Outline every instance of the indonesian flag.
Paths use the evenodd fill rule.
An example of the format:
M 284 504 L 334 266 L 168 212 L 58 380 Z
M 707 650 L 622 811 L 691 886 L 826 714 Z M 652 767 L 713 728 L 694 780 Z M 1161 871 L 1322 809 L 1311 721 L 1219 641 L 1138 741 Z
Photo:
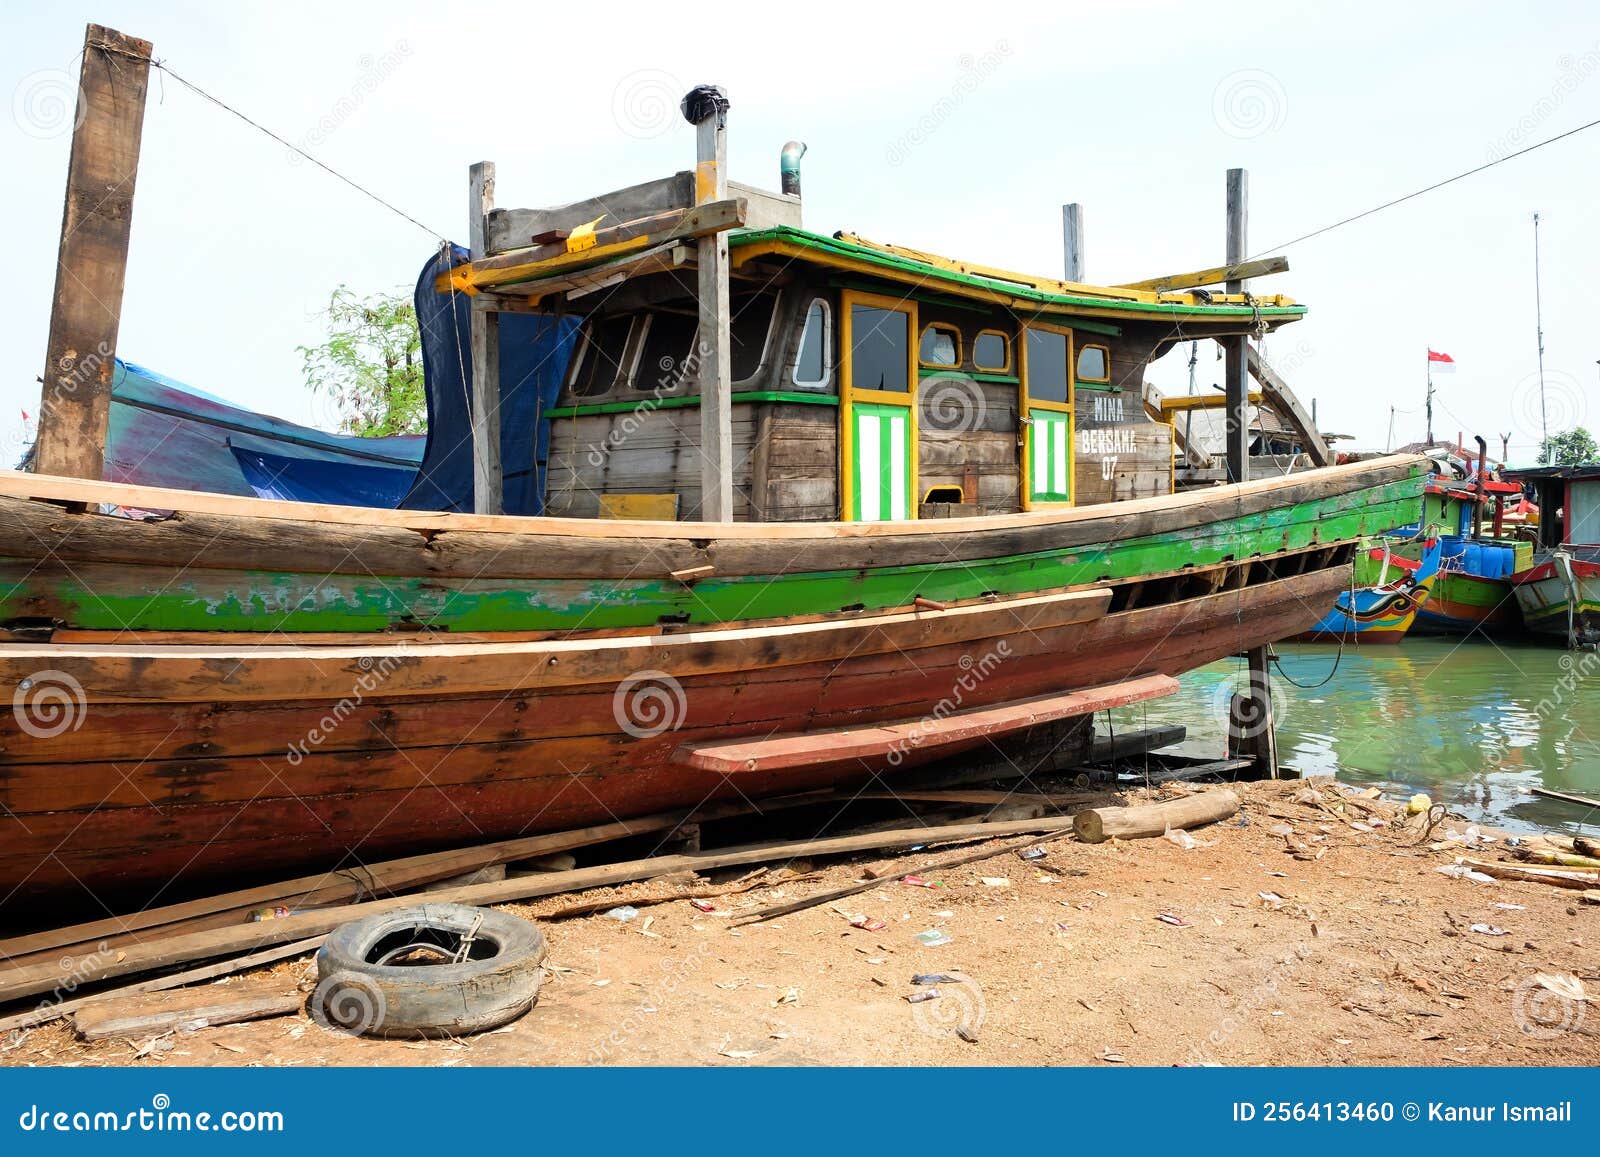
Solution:
M 1428 365 L 1431 373 L 1453 373 L 1456 367 L 1453 358 L 1448 354 L 1434 351 L 1430 348 L 1428 352 Z

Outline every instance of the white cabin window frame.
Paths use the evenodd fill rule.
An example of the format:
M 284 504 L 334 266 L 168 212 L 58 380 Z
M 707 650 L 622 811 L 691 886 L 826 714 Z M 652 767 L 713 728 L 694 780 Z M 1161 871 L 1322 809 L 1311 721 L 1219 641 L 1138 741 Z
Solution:
M 796 347 L 794 360 L 788 379 L 796 389 L 809 392 L 824 393 L 830 392 L 834 383 L 837 368 L 831 355 L 833 349 L 834 323 L 832 305 L 827 297 L 819 295 L 811 298 L 805 308 L 799 341 Z M 814 381 L 804 381 L 798 378 L 801 357 L 810 323 L 812 309 L 818 306 L 822 308 L 822 377 Z

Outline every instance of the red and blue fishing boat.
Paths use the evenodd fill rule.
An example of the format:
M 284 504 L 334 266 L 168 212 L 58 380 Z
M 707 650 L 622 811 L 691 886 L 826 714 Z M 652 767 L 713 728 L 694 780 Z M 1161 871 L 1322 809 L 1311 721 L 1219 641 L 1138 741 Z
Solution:
M 1307 630 L 1295 636 L 1296 641 L 1350 643 L 1360 645 L 1398 644 L 1406 635 L 1429 600 L 1439 573 L 1441 543 L 1437 537 L 1398 541 L 1382 536 L 1361 543 L 1354 560 L 1351 588 L 1339 593 L 1336 605 Z M 1411 548 L 1417 557 L 1407 557 L 1406 548 Z

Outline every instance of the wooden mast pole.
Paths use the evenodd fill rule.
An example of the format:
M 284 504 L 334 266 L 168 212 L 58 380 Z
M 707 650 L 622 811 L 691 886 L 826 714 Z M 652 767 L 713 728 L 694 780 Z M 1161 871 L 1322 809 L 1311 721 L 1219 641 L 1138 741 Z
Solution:
M 1069 282 L 1080 283 L 1085 281 L 1084 260 L 1084 227 L 1082 207 L 1080 203 L 1070 203 L 1063 206 L 1064 268 L 1064 279 Z
M 725 523 L 733 520 L 731 400 L 730 268 L 728 234 L 721 230 L 698 240 L 698 268 L 699 348 L 695 351 L 699 366 L 701 432 L 701 519 Z M 725 200 L 728 188 L 726 116 L 729 104 L 725 91 L 716 86 L 699 86 L 682 98 L 682 113 L 697 129 L 696 205 Z
M 1268 650 L 1265 646 L 1248 650 L 1248 688 L 1234 697 L 1230 712 L 1230 727 L 1235 749 L 1254 759 L 1253 777 L 1279 778 Z M 1249 335 L 1224 338 L 1227 420 L 1227 475 L 1230 482 L 1244 483 L 1249 477 Z M 1243 169 L 1229 169 L 1226 184 L 1226 265 L 1238 267 L 1247 258 L 1248 173 Z M 1243 278 L 1227 281 L 1225 288 L 1228 294 L 1246 293 L 1249 284 Z
M 480 294 L 469 299 L 469 322 L 471 361 L 470 410 L 472 439 L 474 514 L 503 514 L 503 479 L 500 430 L 500 359 L 498 314 Z M 487 218 L 494 205 L 495 163 L 485 161 L 472 164 L 469 173 L 469 241 L 471 258 L 476 261 L 488 255 Z
M 39 473 L 99 480 L 103 478 L 115 360 L 152 44 L 92 23 L 86 29 L 69 165 L 35 451 L 35 468 Z

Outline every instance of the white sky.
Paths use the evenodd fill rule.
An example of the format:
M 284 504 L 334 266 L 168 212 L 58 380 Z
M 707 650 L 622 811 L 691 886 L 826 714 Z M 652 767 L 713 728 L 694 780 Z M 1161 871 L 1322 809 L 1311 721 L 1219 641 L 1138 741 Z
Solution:
M 783 141 L 805 139 L 805 222 L 1030 272 L 1061 273 L 1060 203 L 1085 204 L 1088 279 L 1111 283 L 1221 263 L 1225 168 L 1249 168 L 1254 252 L 1600 116 L 1600 10 L 1592 4 L 1067 4 L 759 5 L 688 9 L 612 2 L 593 10 L 526 4 L 59 2 L 0 14 L 0 81 L 14 99 L 0 126 L 0 206 L 17 262 L 0 287 L 0 445 L 16 446 L 21 408 L 36 412 L 70 140 L 48 101 L 75 72 L 88 19 L 146 38 L 173 69 L 453 239 L 465 240 L 467 165 L 494 159 L 501 206 L 558 204 L 692 165 L 693 134 L 675 101 L 694 83 L 722 83 L 729 91 L 732 176 L 774 189 Z M 1397 442 L 1420 437 L 1425 347 L 1452 353 L 1460 372 L 1440 381 L 1436 435 L 1512 432 L 1512 460 L 1530 460 L 1539 434 L 1530 214 L 1542 211 L 1547 400 L 1552 428 L 1600 423 L 1600 335 L 1593 320 L 1600 239 L 1591 207 L 1600 184 L 1600 128 L 1288 250 L 1292 272 L 1254 284 L 1308 302 L 1312 314 L 1267 343 L 1303 400 L 1317 399 L 1321 425 L 1383 447 L 1394 404 Z M 118 354 L 251 408 L 314 424 L 324 416 L 303 385 L 296 345 L 318 340 L 317 310 L 341 281 L 361 292 L 411 285 L 434 240 L 158 73 L 153 73 Z M 1183 390 L 1186 350 L 1153 368 L 1159 387 Z M 1220 368 L 1202 347 L 1201 386 L 1220 380 Z

